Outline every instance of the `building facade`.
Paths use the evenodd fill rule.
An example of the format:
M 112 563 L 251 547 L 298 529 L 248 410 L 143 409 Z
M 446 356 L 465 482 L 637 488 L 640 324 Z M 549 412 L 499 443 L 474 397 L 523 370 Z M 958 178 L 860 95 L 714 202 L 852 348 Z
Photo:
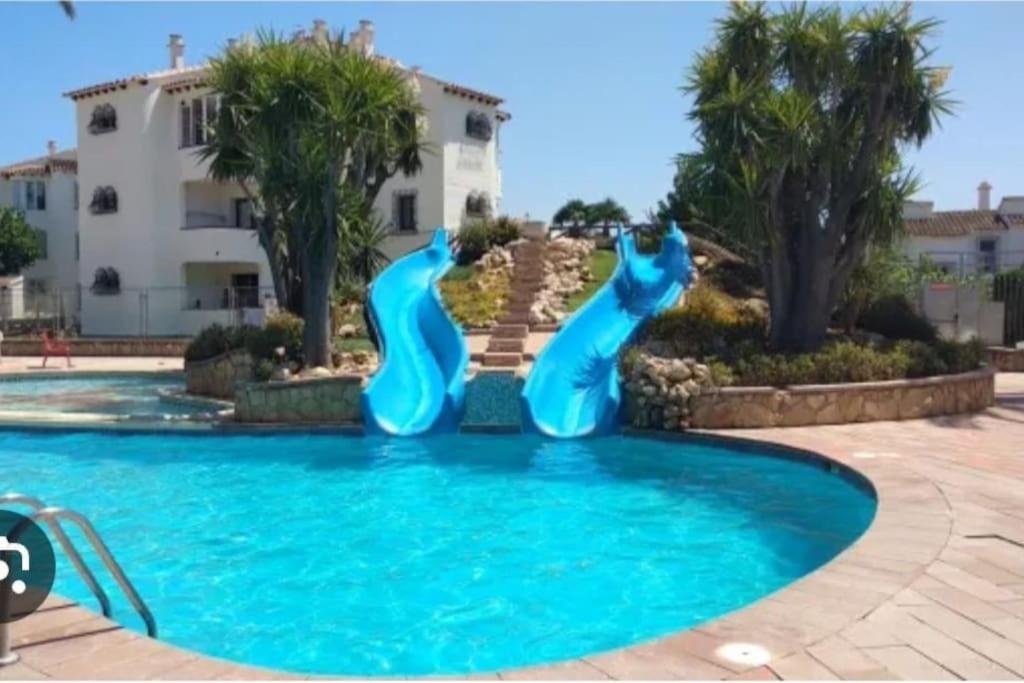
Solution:
M 0 283 L 0 318 L 48 318 L 76 319 L 79 309 L 77 160 L 75 150 L 57 151 L 55 143 L 49 142 L 46 156 L 30 159 L 0 168 L 0 205 L 13 207 L 21 211 L 26 220 L 37 232 L 42 254 L 38 261 L 18 275 L 2 279 Z
M 963 276 L 990 273 L 1024 267 L 1024 196 L 1004 196 L 995 209 L 991 208 L 991 185 L 984 181 L 979 185 L 977 207 L 969 210 L 934 211 L 934 203 L 930 201 L 909 201 L 904 208 L 905 237 L 902 249 L 915 262 L 926 258 L 947 271 Z
M 251 209 L 239 187 L 210 180 L 207 163 L 198 157 L 209 123 L 218 111 L 218 99 L 205 84 L 206 65 L 186 66 L 182 37 L 172 34 L 168 46 L 169 69 L 94 85 L 65 93 L 76 103 L 80 249 L 81 327 L 83 335 L 191 335 L 211 323 L 258 322 L 273 290 L 267 261 L 251 226 Z M 383 249 L 393 258 L 425 244 L 436 226 L 456 230 L 469 218 L 499 210 L 501 198 L 499 127 L 510 117 L 499 109 L 500 98 L 438 79 L 374 54 L 374 26 L 363 21 L 349 39 L 349 47 L 402 68 L 426 110 L 425 135 L 431 152 L 423 155 L 423 171 L 413 177 L 396 176 L 385 184 L 374 207 L 391 233 Z M 318 21 L 304 38 L 326 36 L 326 24 Z

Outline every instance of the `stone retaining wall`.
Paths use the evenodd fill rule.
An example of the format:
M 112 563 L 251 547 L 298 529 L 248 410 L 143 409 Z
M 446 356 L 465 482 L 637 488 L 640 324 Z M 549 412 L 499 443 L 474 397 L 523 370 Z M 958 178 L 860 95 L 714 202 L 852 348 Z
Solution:
M 988 347 L 987 353 L 990 364 L 1002 372 L 1024 372 L 1024 349 L 1019 349 L 1004 347 Z
M 817 425 L 920 418 L 980 411 L 995 403 L 994 369 L 983 369 L 957 375 L 893 381 L 829 385 L 809 385 L 780 389 L 769 387 L 730 387 L 692 397 L 690 420 L 691 427 L 714 429 Z
M 185 362 L 186 391 L 191 394 L 229 400 L 235 397 L 237 387 L 242 384 L 253 381 L 253 360 L 246 350 L 234 350 L 206 360 Z
M 93 356 L 116 357 L 182 357 L 188 343 L 188 339 L 134 338 L 112 338 L 108 339 L 90 338 L 71 338 L 66 340 L 70 343 L 72 356 L 89 357 Z M 38 337 L 7 337 L 0 344 L 3 356 L 42 356 L 42 339 Z
M 333 377 L 262 383 L 250 383 L 240 386 L 235 394 L 235 419 L 241 422 L 266 423 L 361 423 L 360 397 L 363 390 L 364 377 L 360 375 L 339 375 Z

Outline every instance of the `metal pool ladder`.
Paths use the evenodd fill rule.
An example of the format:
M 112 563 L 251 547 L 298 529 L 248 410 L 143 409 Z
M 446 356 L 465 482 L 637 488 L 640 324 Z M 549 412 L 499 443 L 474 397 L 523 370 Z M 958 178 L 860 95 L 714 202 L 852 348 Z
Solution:
M 97 531 L 87 518 L 78 512 L 58 507 L 48 506 L 38 498 L 16 493 L 0 494 L 0 506 L 21 505 L 31 508 L 33 512 L 28 517 L 33 520 L 45 522 L 82 579 L 98 601 L 103 615 L 109 618 L 112 613 L 109 598 L 61 525 L 61 520 L 69 521 L 79 528 L 145 624 L 148 637 L 157 638 L 157 624 L 151 612 Z M 2 623 L 0 627 L 0 667 L 17 662 L 18 656 L 10 649 L 10 623 Z

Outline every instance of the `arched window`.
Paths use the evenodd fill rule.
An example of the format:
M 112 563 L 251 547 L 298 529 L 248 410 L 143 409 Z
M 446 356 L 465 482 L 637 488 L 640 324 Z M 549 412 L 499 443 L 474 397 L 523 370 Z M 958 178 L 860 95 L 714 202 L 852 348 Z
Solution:
M 481 112 L 471 111 L 466 115 L 466 136 L 485 141 L 490 141 L 493 132 L 491 121 L 487 115 Z
M 472 217 L 486 217 L 490 215 L 490 202 L 486 193 L 474 193 L 468 195 L 466 201 L 466 215 Z
M 117 129 L 117 116 L 116 111 L 111 104 L 102 104 L 94 108 L 88 128 L 92 134 L 99 134 L 113 131 Z
M 118 208 L 118 199 L 117 194 L 113 187 L 109 186 L 97 187 L 94 191 L 90 207 L 90 212 L 94 214 L 104 214 L 117 212 Z
M 94 281 L 90 288 L 94 294 L 103 295 L 111 295 L 120 293 L 120 280 L 118 271 L 112 267 L 101 267 L 96 270 L 94 274 Z

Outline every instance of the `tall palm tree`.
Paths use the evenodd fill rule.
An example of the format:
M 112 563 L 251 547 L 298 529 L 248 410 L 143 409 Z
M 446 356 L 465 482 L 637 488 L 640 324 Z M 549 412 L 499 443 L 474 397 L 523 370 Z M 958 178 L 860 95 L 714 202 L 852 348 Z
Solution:
M 552 223 L 561 226 L 568 224 L 576 229 L 570 232 L 577 235 L 581 226 L 586 224 L 587 220 L 587 205 L 583 200 L 576 198 L 568 201 L 556 211 L 552 219 Z
M 386 180 L 398 173 L 413 174 L 421 169 L 420 154 L 426 149 L 418 121 L 424 112 L 403 71 L 347 48 L 340 37 L 298 43 L 261 31 L 255 45 L 228 50 L 210 63 L 210 83 L 221 96 L 221 108 L 209 143 L 200 153 L 211 160 L 212 177 L 239 182 L 253 201 L 261 243 L 270 261 L 277 291 L 287 290 L 286 306 L 300 309 L 304 320 L 303 356 L 310 365 L 330 365 L 330 294 L 336 278 L 341 248 L 354 226 L 370 217 L 373 203 Z

